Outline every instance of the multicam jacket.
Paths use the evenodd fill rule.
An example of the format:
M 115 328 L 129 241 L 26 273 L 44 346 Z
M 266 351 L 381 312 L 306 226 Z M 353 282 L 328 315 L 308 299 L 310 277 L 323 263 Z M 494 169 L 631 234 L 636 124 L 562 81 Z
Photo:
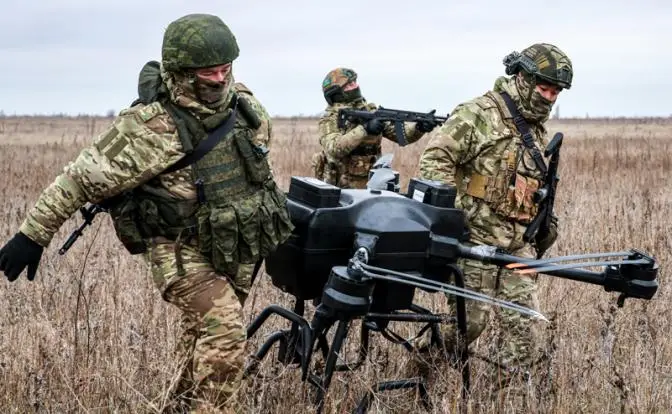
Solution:
M 195 235 L 202 252 L 211 259 L 216 270 L 230 275 L 235 273 L 239 263 L 255 263 L 288 237 L 293 227 L 286 209 L 284 193 L 276 186 L 265 158 L 253 159 L 251 165 L 241 154 L 241 143 L 251 147 L 269 147 L 271 138 L 271 120 L 263 107 L 243 84 L 237 83 L 232 90 L 256 112 L 260 125 L 255 129 L 240 116 L 233 128 L 212 150 L 196 163 L 173 172 L 163 172 L 187 154 L 184 134 L 179 134 L 175 121 L 161 102 L 135 105 L 122 111 L 109 128 L 96 137 L 91 145 L 84 149 L 43 192 L 21 226 L 19 230 L 41 245 L 46 247 L 63 223 L 86 202 L 99 203 L 126 194 L 111 210 L 117 232 L 127 248 L 129 241 L 145 243 L 151 238 L 159 236 L 175 239 Z M 179 102 L 182 107 L 189 107 L 188 102 Z
M 517 101 L 516 91 L 509 82 L 499 79 L 494 90 L 457 106 L 444 124 L 433 133 L 421 157 L 419 164 L 420 176 L 427 179 L 438 180 L 457 187 L 456 207 L 466 211 L 474 242 L 496 245 L 509 251 L 515 251 L 526 246 L 522 239 L 526 226 L 537 214 L 537 206 L 532 199 L 532 195 L 540 186 L 544 178 L 536 166 L 529 151 L 524 149 L 521 135 L 516 128 L 513 118 L 499 92 L 504 90 Z M 547 143 L 547 132 L 542 123 L 531 123 L 530 128 L 535 138 L 535 142 L 542 154 Z
M 339 130 L 337 123 L 339 110 L 345 108 L 360 110 L 374 111 L 378 108 L 376 104 L 364 101 L 353 103 L 338 103 L 328 106 L 325 113 L 319 121 L 319 128 L 321 151 L 313 156 L 313 167 L 315 176 L 323 181 L 342 188 L 366 188 L 369 171 L 381 153 L 381 142 L 383 137 L 396 143 L 397 139 L 393 123 L 386 123 L 381 135 L 368 135 L 364 126 L 346 123 L 345 130 Z M 406 139 L 409 144 L 417 141 L 425 134 L 415 129 L 415 123 L 404 123 Z

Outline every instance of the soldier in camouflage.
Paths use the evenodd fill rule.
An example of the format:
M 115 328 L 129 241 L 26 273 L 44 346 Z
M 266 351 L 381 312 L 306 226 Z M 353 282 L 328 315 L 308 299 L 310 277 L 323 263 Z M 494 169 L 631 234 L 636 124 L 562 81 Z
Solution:
M 397 139 L 393 124 L 376 119 L 371 120 L 362 125 L 347 123 L 344 130 L 339 129 L 337 123 L 339 110 L 344 108 L 369 111 L 375 111 L 379 106 L 368 101 L 362 96 L 355 71 L 348 68 L 335 68 L 328 73 L 322 83 L 323 94 L 328 104 L 325 114 L 319 119 L 319 130 L 321 150 L 312 157 L 312 166 L 315 177 L 338 187 L 359 189 L 366 188 L 369 171 L 381 153 L 381 142 L 384 137 L 396 143 Z M 408 143 L 416 142 L 427 132 L 431 131 L 435 126 L 430 123 L 420 123 L 405 122 L 404 127 Z
M 522 136 L 513 121 L 514 116 L 505 102 L 507 95 L 529 126 L 538 149 L 542 154 L 548 141 L 545 123 L 560 92 L 571 87 L 573 72 L 571 61 L 558 47 L 542 43 L 529 46 L 520 53 L 514 52 L 505 59 L 506 73 L 513 76 L 497 78 L 493 90 L 457 106 L 443 125 L 432 134 L 419 162 L 420 175 L 425 179 L 439 180 L 457 188 L 456 207 L 466 211 L 471 231 L 471 242 L 497 246 L 511 254 L 533 258 L 550 248 L 557 238 L 557 218 L 553 217 L 551 230 L 530 243 L 523 242 L 522 236 L 538 209 L 531 197 L 545 178 L 535 161 L 531 151 L 522 144 Z M 505 367 L 493 369 L 492 383 L 498 388 L 516 392 L 513 379 L 528 375 L 539 355 L 539 327 L 532 321 L 512 311 L 502 310 L 499 316 L 499 335 L 497 347 L 489 357 Z M 471 260 L 461 260 L 466 287 L 538 310 L 536 277 L 516 274 L 498 267 Z M 491 307 L 480 302 L 467 301 L 468 343 L 474 341 L 485 329 Z M 454 325 L 443 334 L 448 350 L 456 349 Z M 431 349 L 429 337 L 425 335 L 417 344 L 422 351 Z M 517 395 L 524 395 L 530 390 L 523 386 Z M 449 296 L 449 307 L 455 305 Z
M 0 268 L 11 282 L 16 280 L 26 266 L 29 280 L 33 280 L 43 251 L 64 222 L 85 203 L 107 203 L 118 236 L 128 250 L 145 258 L 162 297 L 183 312 L 183 333 L 177 350 L 184 367 L 175 398 L 194 412 L 237 411 L 235 394 L 241 383 L 246 336 L 242 316 L 242 306 L 252 282 L 253 274 L 264 257 L 288 237 L 293 228 L 285 204 L 284 193 L 276 186 L 267 158 L 272 128 L 269 115 L 250 90 L 233 79 L 232 64 L 239 54 L 236 38 L 218 16 L 192 13 L 171 22 L 164 32 L 161 62 L 148 62 L 140 73 L 139 98 L 131 107 L 121 111 L 107 130 L 102 133 L 44 190 L 15 235 L 0 251 Z M 178 164 L 199 150 L 199 143 L 208 142 L 214 135 L 216 144 L 187 165 Z

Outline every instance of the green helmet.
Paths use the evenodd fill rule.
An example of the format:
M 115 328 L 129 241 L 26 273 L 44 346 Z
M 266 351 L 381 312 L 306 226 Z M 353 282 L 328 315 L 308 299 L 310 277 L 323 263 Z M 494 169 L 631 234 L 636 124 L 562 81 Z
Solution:
M 573 75 L 572 63 L 568 56 L 557 47 L 551 44 L 543 43 L 538 43 L 524 49 L 522 53 L 518 52 L 513 52 L 505 57 L 503 62 L 506 67 L 506 74 L 511 75 L 518 73 L 521 69 L 525 72 L 543 81 L 554 84 L 566 89 L 570 89 L 572 81 Z
M 239 56 L 239 48 L 235 37 L 228 27 L 219 17 L 207 14 L 189 14 L 170 23 L 164 33 L 162 48 L 162 62 L 166 70 L 171 71 L 208 67 L 230 63 Z

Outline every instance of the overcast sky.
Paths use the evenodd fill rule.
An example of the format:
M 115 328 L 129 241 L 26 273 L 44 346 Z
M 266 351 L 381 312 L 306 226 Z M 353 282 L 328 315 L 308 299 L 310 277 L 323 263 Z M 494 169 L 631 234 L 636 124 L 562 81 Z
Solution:
M 558 98 L 562 116 L 667 116 L 672 114 L 672 1 L 662 0 L 573 0 L 497 1 L 471 0 L 468 4 L 451 0 L 405 1 L 242 0 L 234 1 L 169 0 L 153 1 L 122 0 L 108 1 L 80 0 L 0 0 L 0 109 L 8 115 L 17 114 L 88 113 L 101 114 L 127 106 L 135 98 L 138 71 L 147 60 L 159 59 L 163 32 L 169 22 L 185 14 L 199 12 L 217 14 L 231 27 L 239 42 L 241 53 L 234 65 L 234 76 L 253 90 L 272 115 L 316 114 L 326 107 L 320 84 L 327 71 L 340 65 L 357 70 L 362 92 L 368 100 L 390 108 L 447 113 L 458 103 L 481 94 L 491 88 L 496 77 L 504 74 L 503 56 L 537 42 L 554 43 L 571 56 L 575 70 L 573 87 Z

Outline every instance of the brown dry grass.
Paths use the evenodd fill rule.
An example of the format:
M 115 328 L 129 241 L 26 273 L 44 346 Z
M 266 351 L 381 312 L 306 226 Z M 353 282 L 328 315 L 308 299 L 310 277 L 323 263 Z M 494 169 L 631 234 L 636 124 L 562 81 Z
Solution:
M 661 263 L 661 288 L 653 301 L 628 300 L 623 309 L 614 309 L 615 295 L 595 286 L 549 277 L 540 277 L 542 311 L 555 319 L 548 346 L 552 350 L 550 388 L 539 403 L 543 412 L 670 412 L 672 408 L 672 343 L 667 340 L 671 327 L 670 289 L 667 284 L 667 264 L 670 260 L 672 199 L 670 172 L 672 161 L 672 124 L 669 120 L 647 121 L 554 121 L 549 129 L 565 131 L 561 187 L 556 205 L 562 224 L 562 235 L 550 254 L 611 250 L 638 247 L 655 254 Z M 141 260 L 126 253 L 113 235 L 108 217 L 100 217 L 64 258 L 57 254 L 58 247 L 81 220 L 79 215 L 67 222 L 43 257 L 37 281 L 0 282 L 0 412 L 153 412 L 162 405 L 166 386 L 176 371 L 172 354 L 177 331 L 178 313 L 159 297 Z M 100 118 L 66 119 L 48 118 L 0 119 L 0 192 L 1 241 L 9 239 L 40 192 L 108 120 Z M 300 383 L 298 371 L 268 361 L 261 365 L 261 376 L 249 379 L 243 396 L 251 412 L 290 413 L 313 410 L 308 398 L 314 387 Z M 401 376 L 408 358 L 403 349 L 374 337 L 371 359 L 359 372 L 335 374 L 325 412 L 346 412 L 352 410 L 367 388 L 375 382 Z M 317 145 L 315 121 L 286 120 L 278 120 L 272 158 L 280 184 L 286 189 L 291 175 L 309 175 L 309 159 Z M 442 369 L 435 374 L 434 388 L 430 390 L 436 412 L 453 412 L 459 399 L 459 375 L 451 369 Z M 292 301 L 263 277 L 257 283 L 245 307 L 247 322 L 271 302 L 291 307 Z M 396 391 L 378 398 L 370 412 L 422 412 L 409 392 Z M 394 167 L 403 173 L 403 189 L 414 172 L 425 140 L 401 150 L 385 143 L 386 149 L 395 151 Z M 249 352 L 253 352 L 267 334 L 287 324 L 275 318 L 250 341 Z M 424 293 L 419 296 L 422 304 L 439 309 L 441 298 Z M 477 386 L 481 365 L 475 364 L 473 375 Z M 350 340 L 346 346 L 352 350 L 358 340 Z M 396 326 L 400 333 L 408 332 L 404 326 Z

